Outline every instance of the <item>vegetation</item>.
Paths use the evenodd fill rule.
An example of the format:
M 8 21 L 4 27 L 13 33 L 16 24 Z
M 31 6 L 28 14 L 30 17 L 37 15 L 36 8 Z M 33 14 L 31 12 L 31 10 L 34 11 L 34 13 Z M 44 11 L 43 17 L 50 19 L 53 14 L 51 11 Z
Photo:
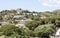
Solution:
M 31 32 L 29 29 L 25 28 L 20 28 L 13 25 L 5 25 L 7 26 L 3 26 L 0 28 L 0 32 L 2 32 L 2 34 L 6 36 L 10 36 L 15 35 L 16 37 L 21 36 L 26 37 L 24 36 L 29 37 L 29 36 L 31 33 L 29 32 Z M 29 35 L 28 33 L 29 33 L 30 33 Z
M 37 27 L 37 29 L 36 27 L 34 31 L 36 36 L 38 37 L 45 38 L 43 37 L 49 38 L 54 31 L 55 31 L 55 27 L 51 24 L 46 24 L 48 25 L 43 25 Z
M 35 12 L 35 11 L 30 12 L 31 11 L 19 9 L 18 11 L 20 12 L 20 14 L 17 14 L 17 10 L 4 10 L 0 12 L 0 20 L 2 22 L 4 21 L 4 22 L 9 22 L 9 24 L 5 25 L 0 24 L 1 27 L 0 27 L 0 35 L 4 35 L 8 37 L 14 38 L 15 36 L 16 38 L 31 38 L 31 37 L 41 37 L 42 38 L 46 37 L 46 38 L 50 38 L 50 36 L 53 36 L 54 33 L 55 33 L 55 32 L 58 28 L 60 28 L 60 12 L 59 12 L 60 10 L 57 10 L 56 12 L 54 11 L 53 12 L 46 11 L 46 12 Z M 31 19 L 23 25 L 25 25 L 25 28 L 20 28 L 20 27 L 15 26 L 16 24 L 18 24 L 19 21 L 16 20 L 23 20 L 24 19 L 25 20 L 25 17 L 26 19 Z M 14 19 L 14 16 L 18 15 L 18 16 L 21 15 L 21 17 L 17 19 Z M 13 26 L 12 24 L 14 24 Z M 19 11 L 19 10 L 21 10 Z M 20 11 L 21 11 L 21 12 Z M 31 20 L 31 21 L 30 21 Z M 56 29 L 57 28 L 57 29 Z

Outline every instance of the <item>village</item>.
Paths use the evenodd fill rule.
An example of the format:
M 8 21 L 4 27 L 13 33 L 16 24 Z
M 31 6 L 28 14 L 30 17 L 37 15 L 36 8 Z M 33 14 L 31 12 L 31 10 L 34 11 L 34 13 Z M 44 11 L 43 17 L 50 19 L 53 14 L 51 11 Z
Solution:
M 9 28 L 15 27 L 15 26 L 19 28 L 24 28 L 24 29 L 28 29 L 29 31 L 31 31 L 35 33 L 35 32 L 38 32 L 37 36 L 32 34 L 33 36 L 30 37 L 33 37 L 36 36 L 36 37 L 41 37 L 38 34 L 41 32 L 38 32 L 38 31 L 41 31 L 42 29 L 45 29 L 48 30 L 46 31 L 47 34 L 47 31 L 48 31 L 49 34 L 52 34 L 52 36 L 44 35 L 45 33 L 44 33 L 44 30 L 42 31 L 43 34 L 42 35 L 45 38 L 45 36 L 46 36 L 46 38 L 50 37 L 50 38 L 57 38 L 60 37 L 59 35 L 60 35 L 60 22 L 59 19 L 60 19 L 60 17 L 59 14 L 60 14 L 60 11 L 59 10 L 56 11 L 56 14 L 54 10 L 53 12 L 46 11 L 46 12 L 35 12 L 34 10 L 33 12 L 27 10 L 23 10 L 23 9 L 16 9 L 16 10 L 4 10 L 0 12 L 0 28 L 4 29 L 2 27 L 6 26 L 6 27 L 9 26 L 9 28 L 7 28 L 7 31 Z M 14 26 L 11 26 L 11 25 L 14 25 Z M 57 13 L 58 11 L 59 13 Z M 29 34 L 28 36 L 30 36 Z M 42 28 L 42 27 L 44 27 Z M 45 27 L 47 27 L 45 28 Z M 54 27 L 52 28 L 52 27 Z M 39 30 L 39 29 L 41 29 Z M 52 30 L 52 29 L 54 29 Z M 51 31 L 49 32 L 49 31 Z M 8 33 L 7 33 L 9 35 Z M 3 36 L 4 37 L 4 35 Z M 27 38 L 29 38 L 27 37 Z M 53 12 L 54 12 L 54 13 Z M 55 16 L 56 16 L 56 17 Z M 9 26 L 10 25 L 10 26 Z M 10 27 L 11 26 L 11 27 Z M 49 28 L 49 29 L 48 29 Z M 1 30 L 1 29 L 0 29 Z M 38 30 L 38 31 L 37 31 Z M 17 32 L 18 33 L 18 32 Z M 23 33 L 23 32 L 22 32 Z M 51 32 L 51 33 L 50 33 Z M 17 37 L 17 36 L 16 36 Z
M 23 26 L 26 22 L 31 21 L 33 20 L 26 18 L 27 16 L 25 15 L 30 15 L 32 14 L 30 13 L 24 13 L 23 10 L 21 10 L 17 9 L 16 12 L 17 13 L 9 13 L 5 15 L 0 14 L 2 15 L 2 18 L 0 18 L 0 25 L 5 26 L 3 25 L 13 24 L 19 27 L 19 25 L 22 25 Z M 37 16 L 37 13 L 33 13 L 32 15 L 35 16 Z M 25 16 L 26 16 L 26 17 L 25 18 Z

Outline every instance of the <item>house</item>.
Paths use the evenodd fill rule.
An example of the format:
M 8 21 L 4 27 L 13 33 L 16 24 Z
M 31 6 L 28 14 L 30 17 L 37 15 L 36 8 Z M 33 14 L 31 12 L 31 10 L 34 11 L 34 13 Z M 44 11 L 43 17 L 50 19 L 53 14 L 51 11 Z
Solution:
M 26 19 L 22 19 L 21 21 L 20 19 L 18 23 L 23 24 L 24 24 L 29 21 Z
M 16 24 L 17 27 L 21 28 L 25 28 L 27 27 L 23 24 Z
M 42 16 L 39 18 L 43 19 L 47 17 L 46 16 Z
M 25 14 L 30 15 L 32 13 L 27 13 Z
M 34 17 L 35 16 L 39 15 L 37 13 L 33 13 Z
M 20 14 L 24 11 L 23 10 L 17 9 L 17 13 L 15 14 Z
M 23 18 L 25 19 L 18 20 L 14 20 L 16 21 L 20 24 L 24 24 L 30 20 Z
M 21 19 L 17 20 L 14 20 L 19 24 L 25 24 L 29 21 L 33 21 L 30 19 L 25 18 L 23 19 L 19 20 Z
M 21 15 L 16 15 L 12 18 L 17 18 L 18 19 L 22 17 Z

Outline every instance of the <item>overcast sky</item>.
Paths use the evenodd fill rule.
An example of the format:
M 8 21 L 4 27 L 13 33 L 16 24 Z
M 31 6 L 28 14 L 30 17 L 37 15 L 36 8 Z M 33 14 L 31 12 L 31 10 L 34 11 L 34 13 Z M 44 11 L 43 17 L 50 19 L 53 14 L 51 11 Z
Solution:
M 12 9 L 23 8 L 21 9 L 26 9 L 32 11 L 48 11 L 58 9 L 60 9 L 60 0 L 0 0 L 0 10 Z

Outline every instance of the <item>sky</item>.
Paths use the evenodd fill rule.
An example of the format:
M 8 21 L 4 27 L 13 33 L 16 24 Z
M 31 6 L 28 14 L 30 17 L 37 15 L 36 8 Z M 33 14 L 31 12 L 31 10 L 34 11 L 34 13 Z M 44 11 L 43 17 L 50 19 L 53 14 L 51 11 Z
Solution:
M 14 9 L 21 8 L 25 10 L 36 11 L 40 11 L 38 12 L 43 11 L 49 11 L 53 10 L 60 9 L 60 0 L 0 0 L 0 11 L 3 10 L 7 10 Z

